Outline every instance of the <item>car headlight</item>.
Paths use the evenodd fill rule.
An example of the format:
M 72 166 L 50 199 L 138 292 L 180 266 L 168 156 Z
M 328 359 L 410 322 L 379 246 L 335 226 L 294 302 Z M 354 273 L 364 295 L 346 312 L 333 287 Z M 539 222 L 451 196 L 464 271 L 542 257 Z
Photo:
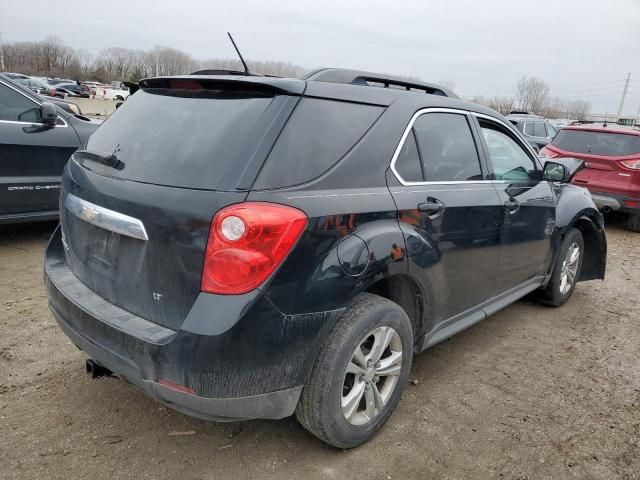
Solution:
M 77 104 L 72 103 L 68 105 L 70 109 L 74 114 L 80 115 L 81 113 L 81 111 Z

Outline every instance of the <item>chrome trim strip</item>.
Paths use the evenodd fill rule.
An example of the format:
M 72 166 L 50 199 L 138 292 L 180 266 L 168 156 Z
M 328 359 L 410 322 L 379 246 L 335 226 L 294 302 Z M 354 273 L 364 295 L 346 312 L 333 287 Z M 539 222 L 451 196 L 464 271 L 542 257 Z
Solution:
M 450 185 L 480 183 L 505 183 L 505 181 L 495 180 L 452 181 L 426 181 L 422 182 L 406 181 L 402 178 L 395 168 L 395 164 L 404 144 L 405 141 L 418 117 L 424 114 L 431 113 L 450 113 L 459 114 L 467 116 L 471 115 L 489 120 L 502 125 L 512 132 L 513 128 L 497 118 L 487 115 L 471 111 L 442 107 L 430 107 L 418 110 L 412 117 L 403 134 L 395 150 L 390 164 L 390 168 L 398 181 L 405 186 L 434 185 Z M 533 156 L 532 160 L 537 167 L 542 168 L 537 160 L 537 154 L 534 152 L 529 143 L 523 140 L 519 143 Z
M 13 86 L 0 79 L 0 84 L 4 85 L 12 90 L 13 90 L 26 98 L 33 103 L 41 107 L 41 103 L 40 103 L 23 92 L 17 89 Z M 0 123 L 14 124 L 27 125 L 45 125 L 44 123 L 36 122 L 27 122 L 4 120 L 0 120 Z M 52 128 L 64 128 L 68 127 L 68 124 L 64 118 L 58 115 L 58 119 L 62 120 L 63 125 L 53 125 Z
M 65 208 L 82 220 L 101 228 L 133 238 L 146 241 L 149 239 L 144 226 L 140 220 L 105 208 L 79 198 L 72 194 L 68 194 L 65 201 Z

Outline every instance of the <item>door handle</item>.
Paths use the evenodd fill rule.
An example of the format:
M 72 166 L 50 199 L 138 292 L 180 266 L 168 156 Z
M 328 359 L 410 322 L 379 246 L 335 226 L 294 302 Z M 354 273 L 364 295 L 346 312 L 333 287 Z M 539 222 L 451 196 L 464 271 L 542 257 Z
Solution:
M 419 211 L 427 213 L 427 216 L 432 219 L 436 218 L 442 214 L 445 210 L 445 206 L 442 202 L 437 199 L 432 197 L 427 197 L 426 202 L 418 204 L 418 209 Z
M 520 204 L 517 200 L 513 199 L 508 199 L 504 204 L 505 208 L 506 207 L 510 214 L 515 214 L 520 208 Z

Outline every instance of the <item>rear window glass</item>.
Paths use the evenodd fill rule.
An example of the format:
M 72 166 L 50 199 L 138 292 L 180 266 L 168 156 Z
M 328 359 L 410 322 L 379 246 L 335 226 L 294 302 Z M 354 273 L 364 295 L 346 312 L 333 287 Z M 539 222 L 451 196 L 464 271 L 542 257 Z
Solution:
M 238 168 L 251 157 L 247 149 L 257 144 L 251 139 L 259 137 L 256 125 L 275 98 L 267 94 L 185 88 L 181 89 L 156 89 L 140 90 L 132 96 L 90 137 L 86 149 L 92 152 L 107 155 L 115 152 L 122 168 L 114 169 L 91 163 L 88 167 L 100 173 L 120 178 L 156 184 L 191 188 L 216 189 L 229 170 Z
M 560 130 L 552 142 L 553 145 L 565 151 L 586 154 L 609 156 L 623 156 L 636 154 L 640 153 L 640 136 L 627 134 L 574 130 L 565 129 Z
M 292 115 L 271 153 L 255 185 L 257 189 L 286 187 L 311 181 L 327 171 L 345 156 L 373 124 L 383 111 L 383 107 L 344 102 L 307 98 L 303 98 Z

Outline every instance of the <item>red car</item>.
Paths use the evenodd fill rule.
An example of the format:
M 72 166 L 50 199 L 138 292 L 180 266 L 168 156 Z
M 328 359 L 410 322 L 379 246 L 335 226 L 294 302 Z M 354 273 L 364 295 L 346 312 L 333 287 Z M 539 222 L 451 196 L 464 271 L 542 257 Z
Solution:
M 640 128 L 606 124 L 580 124 L 562 128 L 552 142 L 540 151 L 540 156 L 544 158 L 572 157 L 584 160 L 584 168 L 576 174 L 572 182 L 577 185 L 585 187 L 591 192 L 595 204 L 604 212 L 615 211 L 627 214 L 627 229 L 640 233 Z

